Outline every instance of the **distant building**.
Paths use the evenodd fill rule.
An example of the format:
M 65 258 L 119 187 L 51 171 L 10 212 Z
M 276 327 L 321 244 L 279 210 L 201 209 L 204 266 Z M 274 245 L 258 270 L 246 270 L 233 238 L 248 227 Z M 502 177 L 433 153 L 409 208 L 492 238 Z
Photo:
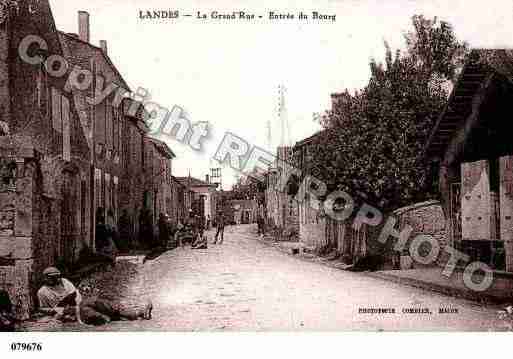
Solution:
M 366 227 L 354 228 L 350 219 L 344 222 L 335 220 L 327 216 L 323 208 L 317 208 L 314 204 L 314 198 L 307 194 L 299 204 L 299 235 L 302 246 L 314 250 L 327 250 L 335 252 L 344 257 L 344 261 L 353 263 L 368 254 L 368 249 L 366 240 L 368 236 Z M 327 133 L 325 129 L 297 143 L 293 149 L 295 166 L 302 171 L 302 176 L 308 175 L 308 166 L 313 158 L 313 147 L 321 144 Z M 332 95 L 332 100 L 337 101 L 342 95 Z M 300 191 L 307 192 L 306 188 L 300 188 Z M 300 186 L 304 186 L 303 182 Z
M 172 161 L 176 156 L 166 143 L 156 139 L 150 139 L 150 141 L 153 145 L 154 152 L 152 157 L 153 161 L 152 175 L 153 181 L 153 195 L 154 199 L 153 203 L 154 223 L 157 224 L 160 214 L 165 214 L 170 215 L 176 212 L 179 199 L 175 197 L 175 193 L 172 188 L 177 185 L 172 176 Z
M 284 191 L 280 191 L 277 187 L 279 181 L 282 174 L 285 169 L 284 163 L 293 164 L 292 147 L 278 147 L 277 160 L 273 167 L 269 170 L 267 178 L 267 188 L 265 194 L 265 199 L 268 221 L 273 225 L 283 229 L 298 231 L 299 227 L 298 217 L 299 215 L 299 206 L 297 202 L 294 198 L 295 194 L 289 193 L 288 186 Z
M 217 212 L 217 184 L 210 183 L 208 178 L 204 181 L 191 177 L 177 177 L 177 180 L 190 191 L 194 193 L 191 207 L 194 211 L 202 216 L 207 220 L 209 217 L 213 221 Z
M 227 217 L 228 223 L 233 223 L 238 225 L 243 224 L 251 224 L 256 223 L 258 214 L 258 204 L 256 200 L 232 200 L 228 201 L 227 205 L 231 210 L 228 212 L 232 215 L 228 219 Z

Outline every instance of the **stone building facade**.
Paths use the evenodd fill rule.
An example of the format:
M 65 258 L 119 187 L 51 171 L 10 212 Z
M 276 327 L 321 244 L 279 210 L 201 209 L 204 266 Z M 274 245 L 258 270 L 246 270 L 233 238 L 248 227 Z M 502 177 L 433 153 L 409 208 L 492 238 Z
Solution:
M 185 187 L 192 197 L 190 198 L 191 204 L 190 208 L 203 217 L 206 222 L 209 218 L 212 221 L 217 213 L 218 203 L 217 184 L 213 184 L 208 181 L 203 181 L 199 179 L 191 177 L 177 177 L 177 180 Z
M 354 263 L 373 252 L 374 248 L 370 247 L 368 241 L 370 234 L 366 226 L 355 227 L 351 218 L 343 222 L 335 220 L 327 216 L 323 208 L 323 203 L 318 203 L 310 196 L 305 188 L 300 188 L 300 192 L 305 193 L 305 198 L 298 205 L 299 236 L 302 247 L 315 252 L 340 256 L 347 263 Z M 326 131 L 320 131 L 312 136 L 301 141 L 296 144 L 293 149 L 293 155 L 294 163 L 304 176 L 308 174 L 308 165 L 312 158 L 312 146 L 318 145 L 323 139 Z M 332 96 L 333 105 L 337 101 L 341 100 L 337 93 Z M 301 186 L 306 185 L 303 182 Z
M 187 215 L 191 207 L 191 199 L 194 193 L 191 191 L 173 176 L 171 176 L 172 205 L 171 209 L 168 213 L 173 224 L 177 224 L 178 222 L 183 220 Z
M 258 210 L 258 202 L 255 200 L 232 200 L 228 202 L 228 206 L 232 208 L 230 212 L 233 216 L 233 218 L 227 218 L 228 223 L 245 224 L 251 224 L 257 222 Z
M 41 282 L 41 271 L 48 266 L 57 266 L 66 272 L 74 270 L 82 251 L 95 251 L 95 235 L 96 213 L 101 209 L 113 212 L 117 224 L 124 210 L 132 216 L 128 219 L 129 237 L 137 237 L 138 214 L 143 206 L 174 213 L 177 218 L 184 213 L 192 195 L 172 177 L 172 152 L 166 145 L 150 139 L 144 121 L 146 114 L 141 106 L 124 95 L 130 89 L 108 56 L 106 42 L 99 47 L 90 44 L 89 16 L 85 11 L 78 14 L 78 35 L 57 31 L 48 0 L 0 1 L 0 109 L 0 288 L 8 290 L 20 319 L 26 318 L 35 305 L 35 293 Z M 93 86 L 82 89 L 68 81 L 73 71 L 80 71 L 91 76 L 91 83 L 100 89 L 113 84 L 118 90 L 99 102 L 91 103 L 86 100 L 94 95 Z M 63 58 L 68 67 L 66 73 L 57 75 L 55 67 L 47 68 L 41 63 L 55 57 Z M 20 43 L 29 35 L 38 37 L 40 43 L 25 49 L 29 61 L 21 57 Z
M 0 233 L 0 256 L 4 265 L 0 266 L 0 286 L 8 288 L 14 302 L 18 316 L 25 319 L 34 304 L 34 289 L 41 282 L 39 274 L 44 267 L 56 264 L 69 265 L 77 258 L 82 248 L 87 246 L 91 228 L 88 216 L 90 209 L 88 194 L 91 188 L 90 177 L 90 165 L 91 157 L 86 136 L 83 131 L 73 97 L 65 88 L 65 79 L 52 77 L 41 63 L 32 64 L 22 59 L 19 53 L 20 45 L 27 35 L 38 36 L 47 46 L 36 55 L 29 50 L 27 54 L 33 59 L 43 59 L 51 55 L 64 55 L 47 0 L 46 1 L 2 2 L 0 32 L 0 70 L 2 80 L 0 84 L 0 119 L 3 129 L 0 135 L 0 171 L 4 182 L 0 187 L 0 217 L 2 223 Z
M 158 230 L 158 221 L 161 214 L 168 215 L 172 218 L 170 219 L 177 218 L 178 206 L 181 200 L 177 197 L 178 193 L 173 187 L 179 186 L 172 177 L 172 161 L 176 156 L 166 143 L 156 139 L 151 139 L 150 141 L 152 145 L 153 155 L 152 154 L 153 162 L 152 171 L 154 204 L 153 208 L 155 228 Z
M 345 263 L 354 263 L 367 256 L 379 256 L 381 268 L 398 268 L 401 264 L 406 267 L 414 265 L 409 256 L 407 245 L 404 253 L 396 253 L 389 247 L 381 245 L 377 240 L 384 223 L 375 227 L 371 227 L 363 225 L 359 227 L 355 226 L 354 216 L 343 222 L 335 220 L 329 217 L 322 208 L 318 209 L 316 204 L 312 202 L 308 194 L 303 202 L 299 203 L 299 215 L 300 239 L 302 246 L 310 250 L 325 253 L 332 253 L 341 257 Z M 385 221 L 390 215 L 397 218 L 396 228 L 403 228 L 409 224 L 413 229 L 410 240 L 420 234 L 431 235 L 436 239 L 442 248 L 447 244 L 448 238 L 442 205 L 436 201 L 431 201 L 411 205 L 384 215 Z M 298 167 L 304 171 L 307 163 L 311 159 L 309 146 L 319 143 L 322 139 L 324 132 L 320 132 L 313 136 L 297 143 L 294 149 L 294 156 Z M 338 100 L 338 96 L 332 96 L 333 100 Z
M 298 233 L 299 229 L 299 205 L 294 198 L 295 194 L 291 193 L 287 190 L 283 192 L 277 189 L 279 179 L 285 170 L 284 163 L 293 163 L 293 159 L 292 148 L 285 146 L 277 148 L 277 160 L 273 167 L 268 172 L 265 196 L 267 219 L 270 225 L 280 228 L 284 231 Z
M 138 112 L 134 114 L 130 114 L 129 109 L 132 104 L 132 100 L 126 98 L 123 102 L 123 109 L 124 119 L 121 130 L 121 156 L 122 170 L 119 187 L 119 214 L 123 217 L 125 236 L 126 240 L 130 242 L 130 247 L 137 247 L 139 235 L 139 220 L 140 214 L 144 206 L 144 195 L 147 190 L 147 185 L 145 173 L 145 143 L 144 139 L 147 135 L 148 129 L 144 122 L 142 113 Z
M 94 249 L 94 227 L 97 221 L 96 216 L 101 209 L 105 217 L 109 211 L 113 213 L 115 218 L 119 218 L 119 201 L 118 197 L 123 156 L 122 147 L 122 130 L 125 119 L 121 98 L 117 97 L 121 93 L 128 93 L 130 89 L 108 56 L 105 41 L 102 48 L 90 44 L 90 18 L 87 12 L 80 11 L 78 15 L 78 35 L 65 33 L 59 31 L 58 34 L 63 51 L 70 68 L 90 74 L 92 85 L 83 90 L 78 86 L 71 86 L 71 91 L 80 119 L 83 131 L 87 139 L 92 161 L 92 189 L 89 195 L 92 208 L 88 216 L 92 229 L 89 234 L 89 246 Z M 102 83 L 105 87 L 114 85 L 120 90 L 93 104 L 87 100 L 98 95 Z

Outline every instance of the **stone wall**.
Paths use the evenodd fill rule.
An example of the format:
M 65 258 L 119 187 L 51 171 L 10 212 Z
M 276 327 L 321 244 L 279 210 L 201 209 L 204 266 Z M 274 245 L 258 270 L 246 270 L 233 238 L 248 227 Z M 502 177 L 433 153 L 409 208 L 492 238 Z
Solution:
M 299 204 L 290 193 L 279 191 L 278 188 L 281 174 L 287 170 L 283 163 L 292 161 L 292 148 L 284 146 L 277 149 L 277 159 L 275 163 L 275 168 L 270 171 L 268 177 L 267 188 L 265 192 L 266 213 L 269 224 L 276 226 L 290 233 L 299 233 Z
M 34 304 L 34 289 L 37 282 L 35 274 L 40 270 L 37 262 L 36 243 L 34 235 L 37 226 L 34 220 L 36 203 L 35 195 L 40 189 L 37 155 L 33 148 L 23 147 L 21 143 L 27 143 L 26 138 L 22 141 L 9 136 L 2 136 L 0 140 L 0 175 L 2 185 L 0 187 L 0 287 L 8 291 L 15 307 L 18 318 L 23 319 L 27 318 Z
M 126 212 L 129 218 L 129 228 L 127 235 L 132 240 L 137 240 L 139 233 L 139 217 L 143 204 L 143 200 L 146 182 L 144 177 L 143 156 L 143 132 L 137 125 L 137 120 L 126 116 L 122 126 L 122 147 L 123 157 L 122 170 L 119 189 L 119 199 L 120 213 Z
M 301 223 L 299 233 L 301 242 L 303 247 L 313 250 L 323 247 L 327 244 L 326 239 L 326 225 L 324 220 L 321 220 L 317 223 L 311 223 L 305 224 Z
M 323 216 L 322 212 L 314 208 L 313 207 L 308 196 L 298 206 L 298 215 L 300 241 L 304 247 L 313 250 L 317 250 L 328 245 L 326 217 Z
M 392 214 L 399 219 L 395 228 L 402 229 L 407 225 L 411 226 L 413 230 L 410 237 L 410 241 L 414 239 L 417 235 L 430 235 L 438 242 L 441 248 L 444 248 L 449 242 L 445 216 L 440 202 L 436 201 L 428 201 L 397 209 Z M 401 254 L 404 256 L 409 256 L 407 245 L 405 251 Z M 441 261 L 442 257 L 438 260 Z

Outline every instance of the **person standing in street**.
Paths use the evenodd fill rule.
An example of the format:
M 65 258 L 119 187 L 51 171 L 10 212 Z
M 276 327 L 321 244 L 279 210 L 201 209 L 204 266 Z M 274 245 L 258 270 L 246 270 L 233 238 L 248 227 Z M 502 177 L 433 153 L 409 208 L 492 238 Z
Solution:
M 217 215 L 216 220 L 217 231 L 215 237 L 214 244 L 222 244 L 224 240 L 224 234 L 225 222 L 224 215 L 220 210 Z M 219 236 L 220 237 L 220 241 L 218 243 L 218 241 Z
M 265 214 L 264 213 L 264 209 L 263 205 L 260 204 L 258 207 L 257 212 L 257 219 L 258 231 L 258 235 L 263 236 L 265 233 L 265 222 L 264 218 Z
M 143 248 L 148 249 L 153 249 L 155 244 L 153 228 L 153 213 L 148 209 L 144 208 L 140 210 L 139 223 L 139 242 Z
M 130 217 L 126 209 L 124 209 L 119 219 L 118 224 L 119 237 L 118 244 L 118 250 L 127 253 L 132 246 L 131 240 L 132 226 Z
M 169 227 L 169 223 L 167 214 L 161 213 L 160 212 L 158 224 L 159 230 L 159 240 L 157 245 L 158 247 L 167 248 L 167 245 L 169 241 L 170 236 Z
M 104 208 L 98 208 L 96 214 L 95 240 L 96 252 L 100 257 L 108 262 L 113 265 L 115 265 L 117 252 L 117 249 L 112 238 L 112 228 L 106 224 L 104 214 Z
M 106 226 L 114 245 L 116 249 L 119 248 L 119 234 L 117 226 L 114 211 L 110 208 L 107 212 Z

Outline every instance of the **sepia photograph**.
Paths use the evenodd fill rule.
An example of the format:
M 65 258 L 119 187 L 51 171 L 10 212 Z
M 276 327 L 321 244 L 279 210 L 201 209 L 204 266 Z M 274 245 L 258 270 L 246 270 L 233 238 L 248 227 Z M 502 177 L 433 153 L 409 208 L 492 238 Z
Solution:
M 89 332 L 124 333 L 156 332 L 175 333 L 382 333 L 513 332 L 513 121 L 513 29 L 512 1 L 373 0 L 267 1 L 231 0 L 202 1 L 128 0 L 0 0 L 0 333 L 8 353 L 45 352 L 45 341 L 37 333 Z

